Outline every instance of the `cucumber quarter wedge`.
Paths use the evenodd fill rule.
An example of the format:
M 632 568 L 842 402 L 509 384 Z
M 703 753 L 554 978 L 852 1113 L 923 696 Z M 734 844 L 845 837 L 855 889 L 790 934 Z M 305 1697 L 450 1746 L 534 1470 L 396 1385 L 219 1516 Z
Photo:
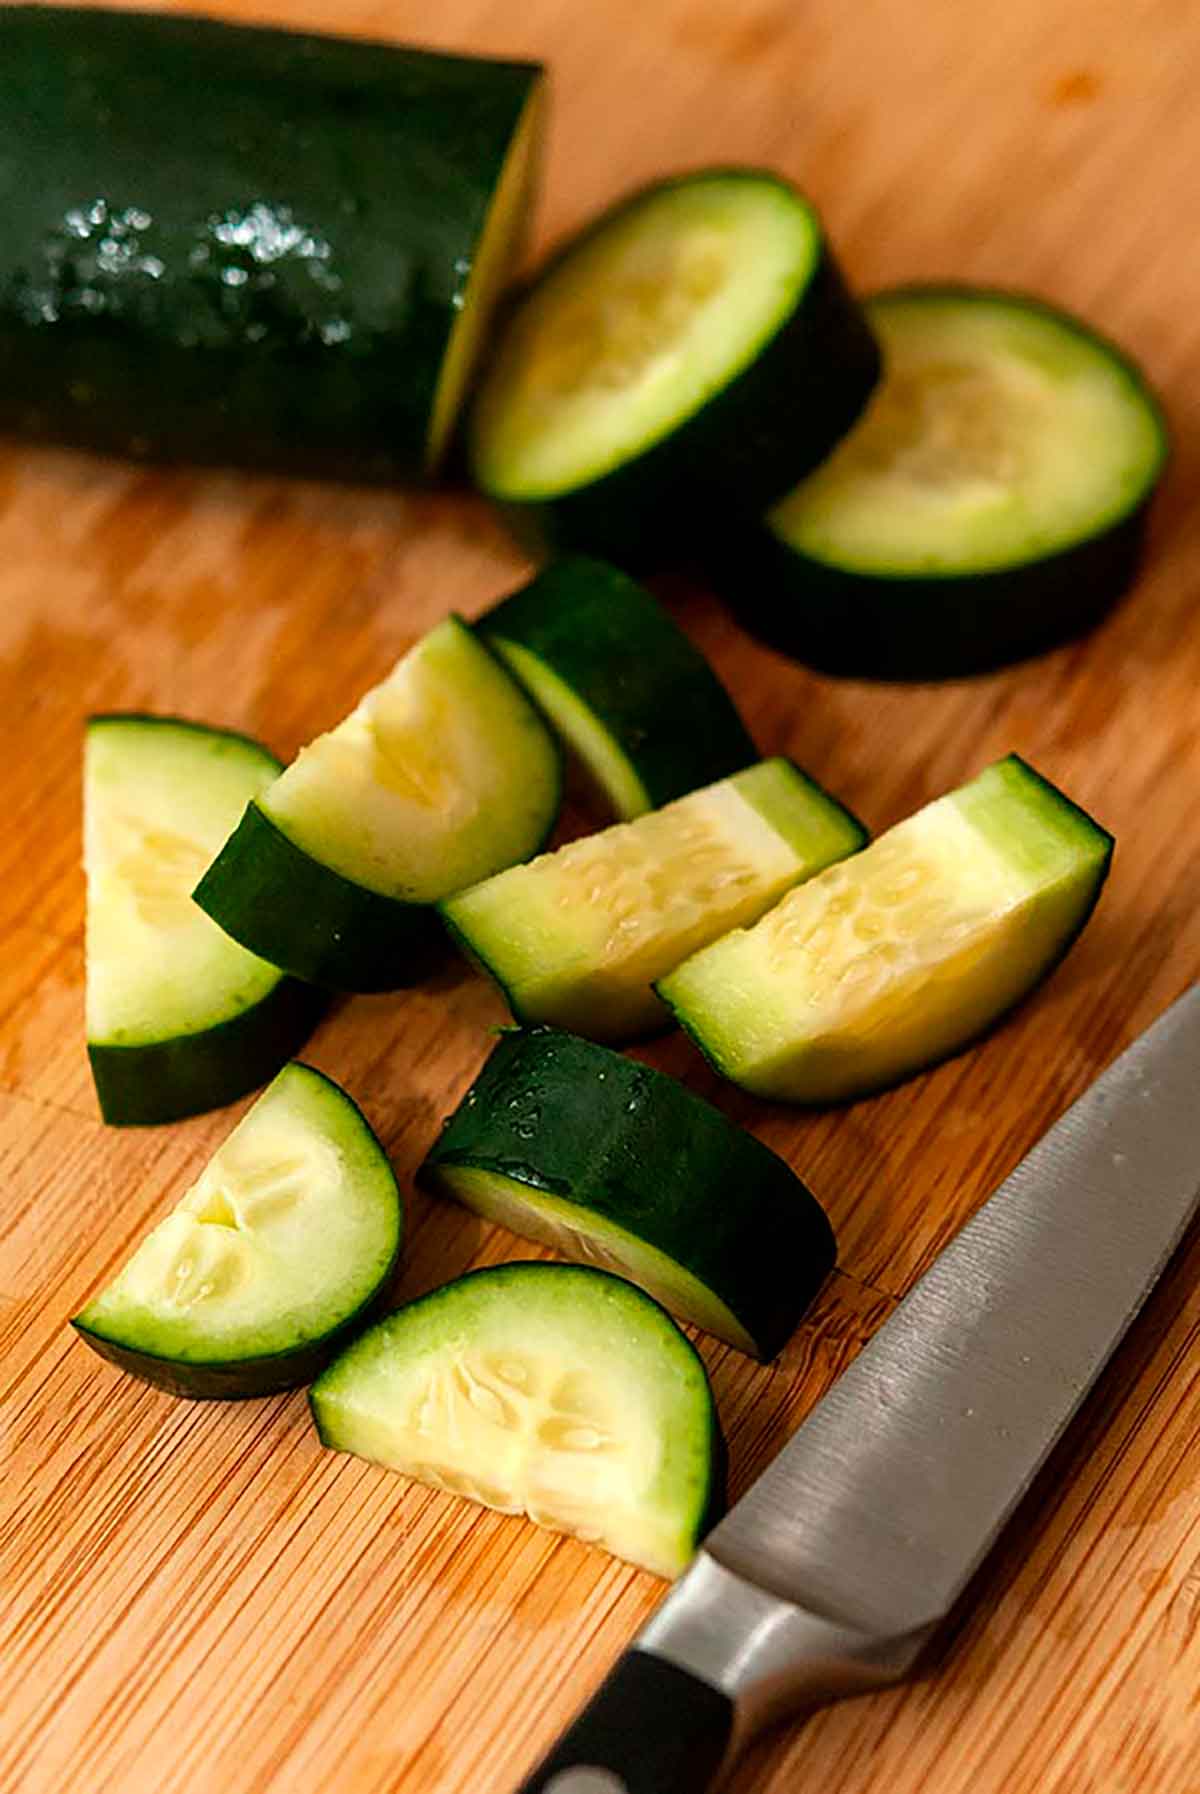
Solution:
M 305 1039 L 326 1007 L 326 998 L 234 943 L 191 900 L 191 885 L 249 801 L 271 784 L 281 767 L 271 754 L 244 736 L 173 718 L 130 714 L 92 717 L 85 737 L 86 1005 L 88 1053 L 102 1115 L 111 1124 L 162 1123 L 226 1104 L 271 1077 Z
M 756 1357 L 769 1358 L 786 1342 L 835 1261 L 835 1236 L 818 1201 L 780 1158 L 672 1078 L 568 1034 L 538 1028 L 504 1035 L 419 1170 L 422 1186 L 458 1200 L 490 1220 L 575 1258 L 630 1277 L 675 1313 Z
M 699 651 L 647 591 L 611 565 L 584 557 L 567 557 L 544 569 L 534 580 L 486 613 L 475 626 L 517 677 L 584 768 L 591 782 L 615 816 L 627 820 L 745 767 L 758 757 L 754 744 L 729 695 Z
M 720 1428 L 703 1365 L 692 1347 L 661 1308 L 628 1283 L 595 1269 L 519 1261 L 471 1273 L 386 1317 L 351 1345 L 314 1385 L 309 1398 L 322 1443 L 405 1473 L 427 1484 L 597 1545 L 662 1577 L 675 1577 L 686 1567 L 723 1498 Z
M 735 932 L 689 959 L 659 984 L 659 991 L 715 1066 L 734 1082 L 760 1096 L 813 1104 L 849 1100 L 891 1084 L 954 1053 L 998 1020 L 1043 979 L 1068 950 L 1091 914 L 1109 869 L 1113 838 L 1017 756 L 1010 755 L 881 836 L 861 854 L 792 892 L 751 930 Z
M 596 554 L 626 564 L 651 562 L 682 542 L 692 545 L 707 516 L 755 515 L 820 462 L 857 418 L 879 374 L 875 339 L 842 282 L 813 207 L 782 178 L 756 169 L 709 169 L 656 183 L 620 203 L 567 243 L 526 292 L 503 330 L 468 423 L 469 451 L 476 484 L 504 508 L 519 534 L 541 545 Z
M 1141 553 L 1148 507 L 1167 458 L 1167 434 L 1160 408 L 1135 367 L 1113 346 L 1073 318 L 1023 295 L 954 286 L 903 288 L 869 300 L 866 312 L 885 349 L 887 373 L 863 419 L 826 462 L 739 542 L 731 539 L 720 582 L 732 604 L 759 635 L 801 659 L 829 672 L 896 679 L 937 678 L 982 671 L 1050 648 L 1095 624 L 1132 581 Z
M 237 941 L 312 982 L 348 991 L 383 990 L 411 981 L 436 932 L 433 902 L 535 852 L 553 824 L 560 797 L 560 757 L 554 739 L 518 685 L 464 623 L 453 616 L 424 637 L 339 725 L 307 746 L 282 776 L 246 808 L 243 818 L 195 890 L 196 901 Z
M 222 462 L 372 481 L 421 478 L 434 471 L 450 436 L 495 302 L 509 275 L 531 206 L 540 129 L 542 70 L 532 65 L 442 55 L 390 45 L 121 10 L 3 6 L 0 25 L 0 428 L 155 459 Z
M 601 1040 L 624 1041 L 670 1024 L 652 983 L 706 943 L 761 916 L 786 890 L 863 846 L 867 834 L 852 815 L 786 759 L 768 760 L 653 812 L 568 844 L 523 866 L 512 868 L 443 902 L 440 912 L 469 957 L 498 982 L 518 1020 L 549 1022 Z
M 397 1183 L 377 1139 L 356 1106 L 336 1085 L 308 1066 L 286 1066 L 227 1139 L 171 1214 L 146 1237 L 114 1280 L 76 1316 L 73 1324 L 92 1349 L 125 1370 L 175 1394 L 201 1399 L 261 1396 L 308 1382 L 363 1320 L 388 1278 L 400 1248 L 403 1218 Z

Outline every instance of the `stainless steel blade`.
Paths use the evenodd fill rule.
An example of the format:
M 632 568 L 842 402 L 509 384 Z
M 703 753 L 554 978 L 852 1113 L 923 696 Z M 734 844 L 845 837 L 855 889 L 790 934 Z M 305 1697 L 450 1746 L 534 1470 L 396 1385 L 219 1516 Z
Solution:
M 975 1570 L 1154 1284 L 1200 1200 L 1200 987 L 1195 987 L 1133 1044 L 1047 1134 L 938 1259 L 800 1428 L 791 1442 L 706 1541 L 705 1554 L 752 1583 L 816 1614 L 885 1637 L 911 1632 L 946 1612 Z

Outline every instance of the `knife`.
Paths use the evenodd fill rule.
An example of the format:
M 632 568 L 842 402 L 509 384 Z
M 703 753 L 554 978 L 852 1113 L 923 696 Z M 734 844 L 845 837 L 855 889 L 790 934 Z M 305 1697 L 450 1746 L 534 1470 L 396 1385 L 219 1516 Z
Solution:
M 903 1679 L 967 1585 L 1164 1269 L 1200 1203 L 1200 989 L 1197 984 L 1136 1041 L 1050 1130 L 937 1259 L 752 1487 L 708 1536 L 698 1556 L 567 1732 L 523 1785 L 522 1794 L 700 1794 L 759 1729 L 790 1714 Z

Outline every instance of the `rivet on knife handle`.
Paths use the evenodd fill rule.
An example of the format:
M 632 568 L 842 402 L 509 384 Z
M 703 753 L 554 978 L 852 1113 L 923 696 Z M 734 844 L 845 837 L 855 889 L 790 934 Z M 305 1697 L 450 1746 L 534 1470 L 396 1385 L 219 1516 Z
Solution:
M 733 1727 L 734 1705 L 726 1695 L 686 1671 L 658 1657 L 633 1648 L 622 1657 L 595 1696 L 523 1786 L 520 1794 L 703 1794 L 725 1758 Z

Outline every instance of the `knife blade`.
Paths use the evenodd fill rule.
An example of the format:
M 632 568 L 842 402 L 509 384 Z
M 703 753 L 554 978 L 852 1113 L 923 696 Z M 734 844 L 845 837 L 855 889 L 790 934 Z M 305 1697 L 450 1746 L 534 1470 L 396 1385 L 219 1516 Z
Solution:
M 521 1794 L 698 1794 L 756 1730 L 790 1712 L 902 1678 L 960 1596 L 1163 1271 L 1200 1204 L 1200 986 L 1194 987 L 1141 1036 L 1062 1117 L 959 1233 L 802 1424 L 791 1441 L 706 1540 L 702 1550 L 584 1711 L 526 1783 Z

